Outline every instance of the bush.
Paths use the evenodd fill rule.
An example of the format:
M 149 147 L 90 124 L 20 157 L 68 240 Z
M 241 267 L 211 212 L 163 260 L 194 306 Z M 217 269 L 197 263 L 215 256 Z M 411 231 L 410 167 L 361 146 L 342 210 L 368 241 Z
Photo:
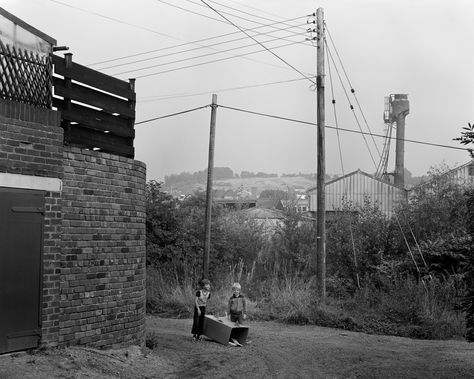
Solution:
M 150 333 L 147 333 L 145 341 L 145 346 L 150 349 L 152 350 L 159 345 L 160 338 L 155 331 Z

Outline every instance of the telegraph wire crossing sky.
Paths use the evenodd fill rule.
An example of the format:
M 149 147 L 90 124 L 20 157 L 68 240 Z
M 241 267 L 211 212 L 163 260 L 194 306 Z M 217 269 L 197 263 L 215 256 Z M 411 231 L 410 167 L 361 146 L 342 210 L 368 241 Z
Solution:
M 339 131 L 326 129 L 326 172 L 332 174 L 343 174 L 358 169 L 371 173 L 382 149 L 384 129 L 384 97 L 393 94 L 408 94 L 410 113 L 406 119 L 405 139 L 432 144 L 405 142 L 405 167 L 418 177 L 443 161 L 451 167 L 469 161 L 469 156 L 453 138 L 458 137 L 462 127 L 473 121 L 474 87 L 474 59 L 472 18 L 474 3 L 469 0 L 333 0 L 315 1 L 261 0 L 257 3 L 246 0 L 141 0 L 137 1 L 93 0 L 0 0 L 1 7 L 57 40 L 59 45 L 69 46 L 73 61 L 125 80 L 136 77 L 137 117 L 135 145 L 137 159 L 146 163 L 148 179 L 163 180 L 166 174 L 204 170 L 207 164 L 211 94 L 217 94 L 217 115 L 214 165 L 229 167 L 236 172 L 246 171 L 276 173 L 316 173 L 316 94 L 312 84 L 316 71 L 316 51 L 311 13 L 323 7 L 327 27 L 326 96 L 326 125 L 340 127 Z M 387 169 L 394 169 L 394 155 L 392 151 Z M 259 113 L 281 117 L 262 117 Z M 336 99 L 335 114 L 331 100 Z M 306 125 L 291 120 L 306 121 Z

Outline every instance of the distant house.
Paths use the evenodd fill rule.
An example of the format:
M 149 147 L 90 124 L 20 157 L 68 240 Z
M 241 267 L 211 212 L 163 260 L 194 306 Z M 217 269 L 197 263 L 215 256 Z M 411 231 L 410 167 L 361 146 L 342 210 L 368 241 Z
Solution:
M 325 196 L 326 212 L 333 212 L 341 211 L 348 204 L 355 206 L 363 206 L 367 200 L 378 207 L 387 217 L 391 217 L 397 204 L 407 199 L 407 191 L 384 181 L 360 170 L 358 170 L 337 178 L 326 182 L 325 187 Z M 317 212 L 317 187 L 313 187 L 306 190 L 309 197 L 309 208 L 310 212 Z
M 257 200 L 257 207 L 262 208 L 268 209 L 272 209 L 282 211 L 284 208 L 282 200 L 273 198 L 261 198 Z
M 432 193 L 434 190 L 434 184 L 439 180 L 445 183 L 449 183 L 461 186 L 463 187 L 474 186 L 474 158 L 473 160 L 439 175 L 437 179 L 433 179 L 422 182 L 417 185 L 412 187 L 409 191 L 409 195 L 417 192 L 414 191 L 422 190 L 428 193 Z
M 305 194 L 301 194 L 296 196 L 296 199 L 292 200 L 282 200 L 282 204 L 284 209 L 288 210 L 292 210 L 296 212 L 297 213 L 305 213 L 309 211 L 310 210 L 309 203 L 309 196 Z
M 474 158 L 472 160 L 458 167 L 447 172 L 446 175 L 453 181 L 458 184 L 463 185 L 469 185 L 474 184 Z
M 244 216 L 258 223 L 264 230 L 264 234 L 270 235 L 274 233 L 278 228 L 278 227 L 282 226 L 285 218 L 285 214 L 281 210 L 271 209 L 265 208 L 255 207 L 240 211 Z
M 448 181 L 460 185 L 474 185 L 474 159 L 460 166 L 450 170 L 441 175 Z M 419 184 L 419 186 L 427 185 L 431 181 L 427 181 Z

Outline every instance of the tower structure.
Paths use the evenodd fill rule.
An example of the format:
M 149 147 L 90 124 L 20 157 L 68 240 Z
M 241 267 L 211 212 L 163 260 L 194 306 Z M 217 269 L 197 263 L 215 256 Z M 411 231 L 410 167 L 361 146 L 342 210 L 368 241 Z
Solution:
M 396 149 L 394 179 L 394 184 L 398 187 L 403 188 L 405 184 L 404 177 L 404 151 L 405 129 L 405 119 L 409 112 L 409 103 L 407 94 L 392 94 L 386 98 L 386 108 L 384 112 L 384 121 L 386 124 L 395 125 L 396 131 Z

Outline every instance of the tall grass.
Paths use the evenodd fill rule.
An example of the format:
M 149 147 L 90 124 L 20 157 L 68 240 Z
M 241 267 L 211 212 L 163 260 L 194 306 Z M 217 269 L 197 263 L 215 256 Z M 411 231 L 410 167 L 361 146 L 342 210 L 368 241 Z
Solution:
M 147 312 L 165 317 L 187 318 L 192 317 L 194 310 L 195 293 L 199 288 L 193 283 L 189 281 L 183 284 L 172 280 L 165 280 L 160 271 L 154 268 L 147 267 Z M 206 313 L 218 316 L 223 316 L 228 310 L 228 300 L 232 294 L 231 287 L 233 283 L 241 278 L 241 271 L 239 275 L 238 267 L 233 267 L 224 278 L 215 283 L 211 283 L 211 298 L 208 303 Z M 249 313 L 254 313 L 256 305 L 252 300 L 247 299 L 247 309 Z M 242 284 L 245 290 L 245 283 Z
M 262 281 L 243 275 L 240 267 L 233 267 L 218 283 L 212 283 L 211 298 L 206 313 L 222 316 L 227 310 L 228 299 L 231 295 L 231 284 L 240 279 L 243 289 L 243 293 L 251 295 L 247 298 L 247 314 L 251 320 L 271 320 L 294 324 L 311 324 L 371 333 L 403 336 L 415 338 L 434 339 L 462 338 L 466 333 L 463 313 L 456 308 L 460 295 L 463 291 L 462 281 L 454 276 L 444 281 L 436 279 L 423 282 L 417 281 L 410 277 L 398 277 L 387 280 L 377 287 L 364 287 L 356 291 L 352 296 L 333 298 L 329 296 L 323 304 L 315 296 L 316 290 L 314 281 L 296 275 L 273 278 Z M 147 272 L 147 311 L 166 317 L 192 317 L 196 287 L 191 283 L 179 284 L 164 280 L 158 270 L 149 268 Z

